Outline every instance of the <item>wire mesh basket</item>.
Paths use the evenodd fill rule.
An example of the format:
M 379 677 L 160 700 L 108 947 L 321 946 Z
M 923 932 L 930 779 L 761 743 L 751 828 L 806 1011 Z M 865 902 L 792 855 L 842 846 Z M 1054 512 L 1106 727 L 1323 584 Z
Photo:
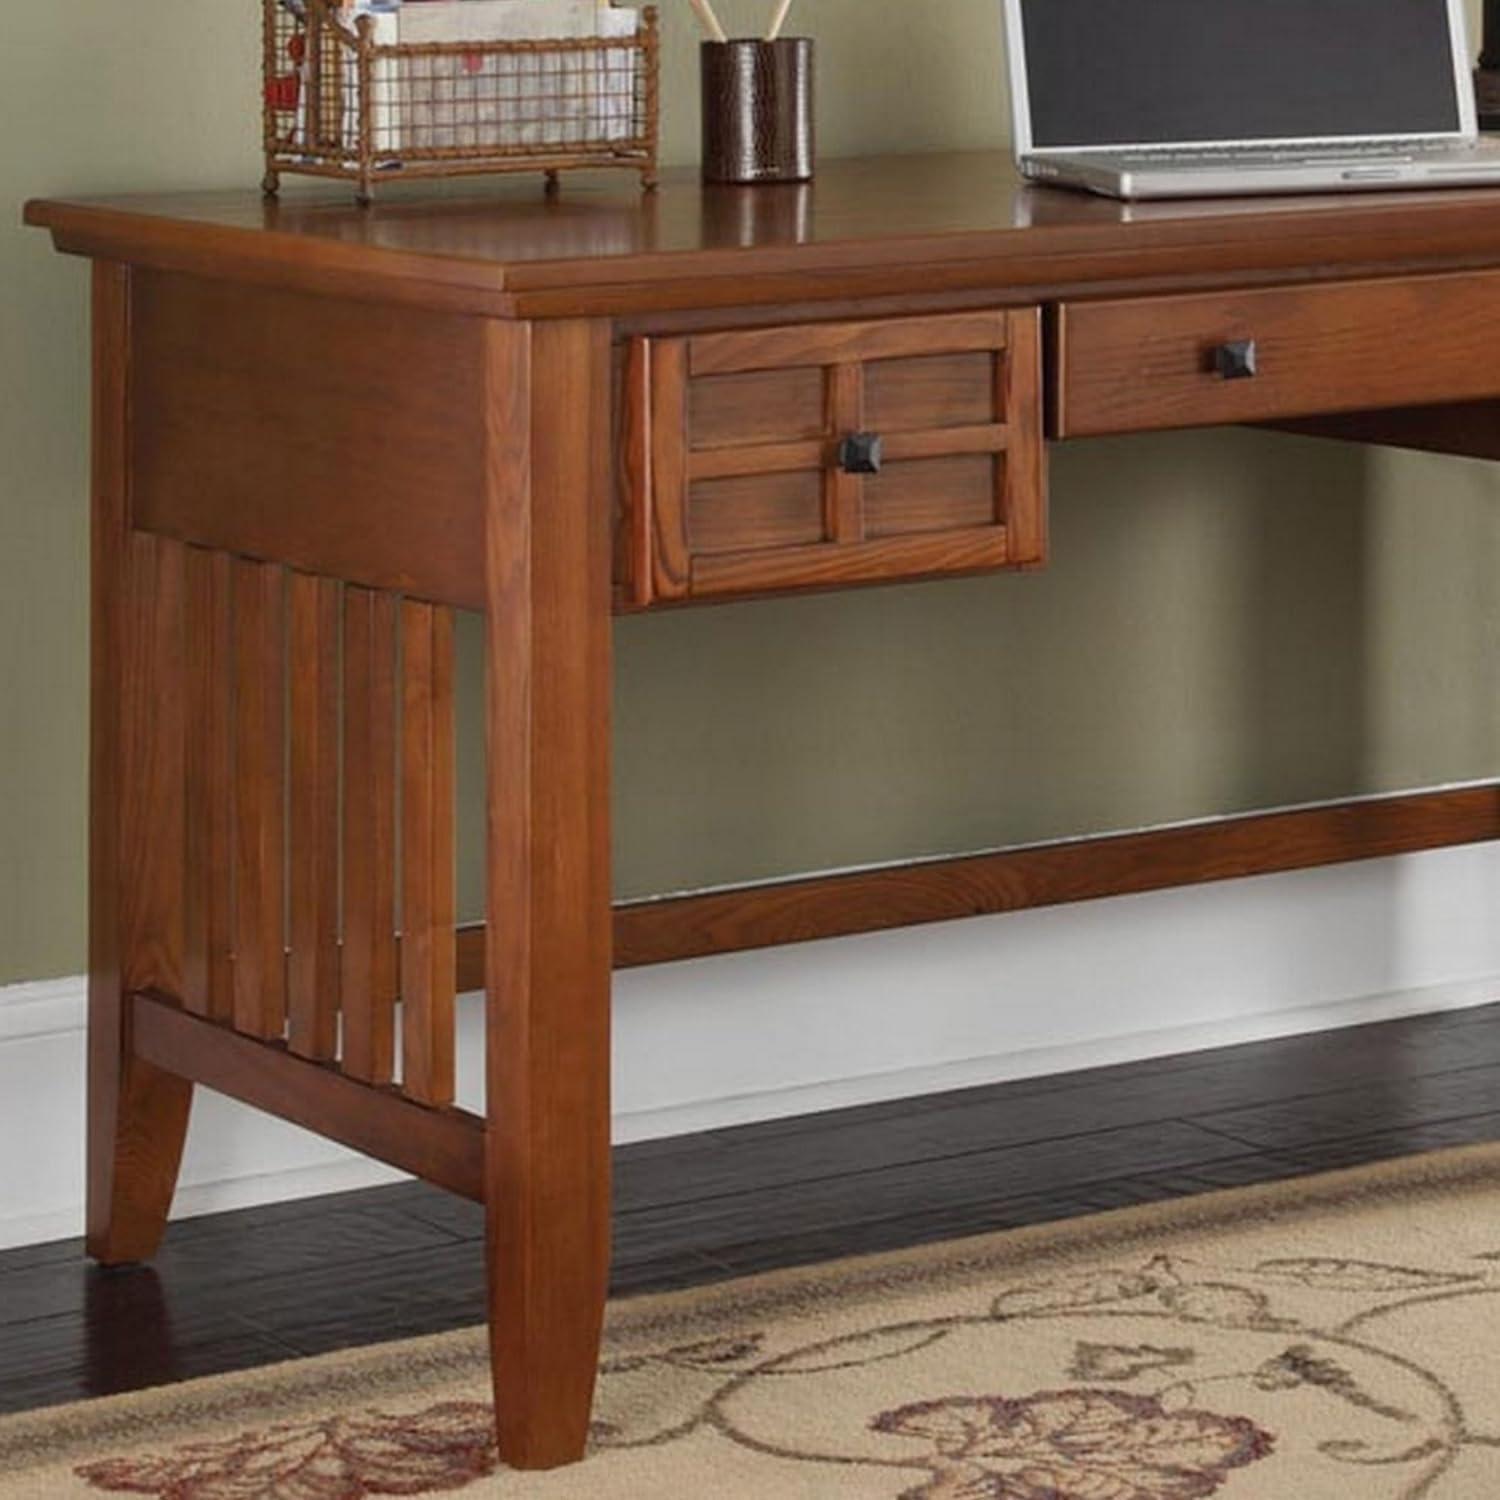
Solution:
M 347 17 L 332 0 L 264 0 L 264 191 L 275 194 L 283 173 L 350 179 L 361 202 L 369 202 L 378 183 L 411 178 L 542 170 L 552 190 L 565 168 L 619 167 L 637 171 L 647 189 L 655 185 L 658 141 L 659 57 L 656 9 L 631 10 L 606 0 L 583 13 L 603 34 L 497 40 L 410 40 L 410 36 L 449 30 L 475 0 L 443 5 L 415 0 L 392 12 Z

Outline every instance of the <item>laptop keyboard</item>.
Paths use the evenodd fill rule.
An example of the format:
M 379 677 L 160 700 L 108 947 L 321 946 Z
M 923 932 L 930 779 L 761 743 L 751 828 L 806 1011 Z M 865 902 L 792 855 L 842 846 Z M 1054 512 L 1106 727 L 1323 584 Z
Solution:
M 1302 142 L 1292 146 L 1270 149 L 1251 147 L 1186 147 L 1108 152 L 1111 164 L 1127 167 L 1150 166 L 1192 167 L 1231 164 L 1238 166 L 1279 166 L 1332 161 L 1342 162 L 1354 160 L 1405 161 L 1427 154 L 1454 155 L 1473 149 L 1471 143 L 1453 140 L 1401 142 L 1341 142 L 1331 140 Z

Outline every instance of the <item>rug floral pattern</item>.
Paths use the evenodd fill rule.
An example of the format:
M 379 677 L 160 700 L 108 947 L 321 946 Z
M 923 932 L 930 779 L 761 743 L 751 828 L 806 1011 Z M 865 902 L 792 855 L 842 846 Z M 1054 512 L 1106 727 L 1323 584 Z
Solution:
M 903 1299 L 870 1297 L 835 1336 L 798 1341 L 796 1319 L 612 1356 L 603 1365 L 590 1460 L 572 1472 L 581 1483 L 630 1452 L 670 1459 L 674 1446 L 707 1442 L 767 1464 L 764 1489 L 716 1488 L 712 1493 L 778 1496 L 777 1482 L 801 1467 L 827 1475 L 830 1493 L 867 1494 L 874 1500 L 1197 1500 L 1295 1496 L 1297 1500 L 1419 1500 L 1474 1449 L 1500 1449 L 1500 1412 L 1471 1412 L 1441 1361 L 1424 1361 L 1422 1326 L 1438 1321 L 1451 1367 L 1455 1328 L 1483 1326 L 1500 1288 L 1500 1264 L 1488 1255 L 1469 1256 L 1463 1267 L 1395 1264 L 1332 1256 L 1272 1256 L 1241 1263 L 1156 1253 L 1130 1262 L 962 1288 L 961 1305 L 887 1322 Z M 365 1410 L 249 1431 L 231 1438 L 99 1459 L 74 1469 L 93 1490 L 174 1500 L 344 1500 L 451 1492 L 478 1484 L 498 1495 L 551 1494 L 550 1480 L 501 1472 L 491 1442 L 491 1412 L 484 1402 L 445 1400 L 402 1413 Z M 634 1494 L 600 1483 L 599 1495 Z M 1481 1496 L 1466 1486 L 1442 1494 Z

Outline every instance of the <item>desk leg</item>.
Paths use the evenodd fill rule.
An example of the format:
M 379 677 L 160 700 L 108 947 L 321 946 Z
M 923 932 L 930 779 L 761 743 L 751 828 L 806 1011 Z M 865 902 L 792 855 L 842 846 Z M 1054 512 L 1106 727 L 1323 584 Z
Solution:
M 176 1182 L 188 1120 L 192 1086 L 132 1057 L 124 990 L 158 985 L 179 993 L 182 814 L 180 801 L 182 741 L 181 675 L 170 656 L 181 649 L 182 549 L 129 531 L 126 470 L 129 361 L 129 271 L 102 261 L 93 268 L 94 357 L 90 777 L 90 848 L 87 1245 L 90 1254 L 107 1265 L 151 1257 L 159 1244 Z
M 579 320 L 528 325 L 495 322 L 488 333 L 487 661 L 488 805 L 487 1207 L 491 1334 L 501 1456 L 517 1467 L 546 1468 L 579 1458 L 586 1442 L 608 1277 L 610 1192 L 609 1025 L 611 954 L 609 839 L 610 598 L 609 331 L 605 323 Z

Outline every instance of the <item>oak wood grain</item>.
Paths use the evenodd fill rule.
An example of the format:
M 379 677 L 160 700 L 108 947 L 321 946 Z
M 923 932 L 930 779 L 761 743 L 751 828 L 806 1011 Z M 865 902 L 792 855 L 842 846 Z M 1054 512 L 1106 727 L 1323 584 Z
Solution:
M 746 213 L 744 189 L 704 187 L 693 168 L 666 173 L 658 192 L 643 197 L 624 184 L 578 184 L 559 202 L 545 203 L 523 184 L 501 184 L 448 200 L 382 204 L 366 211 L 322 193 L 267 204 L 255 191 L 28 203 L 27 222 L 48 227 L 63 250 L 265 286 L 297 287 L 330 301 L 348 299 L 521 317 L 666 313 L 673 310 L 745 309 L 912 295 L 914 266 L 926 297 L 1002 291 L 1021 303 L 1106 284 L 1134 291 L 1405 272 L 1500 263 L 1500 199 L 1484 190 L 1128 204 L 1023 184 L 1006 152 L 995 151 L 874 156 L 824 162 L 799 211 Z
M 864 421 L 871 429 L 888 434 L 981 425 L 994 421 L 996 406 L 993 386 L 994 354 L 989 348 L 963 354 L 928 354 L 905 358 L 872 360 L 864 366 Z
M 924 457 L 919 454 L 908 460 L 898 449 L 879 473 L 864 480 L 865 535 L 872 539 L 986 528 L 1004 519 L 997 504 L 997 490 L 1003 490 L 1003 469 L 989 452 Z
M 988 524 L 980 526 L 953 526 L 925 535 L 884 537 L 834 548 L 823 544 L 784 547 L 762 553 L 749 551 L 720 555 L 706 554 L 694 560 L 695 589 L 702 596 L 763 594 L 791 589 L 813 589 L 895 582 L 938 575 L 954 575 L 998 569 L 1007 564 L 1004 528 Z
M 649 370 L 649 467 L 639 515 L 628 523 L 645 538 L 650 558 L 650 600 L 686 598 L 691 587 L 692 564 L 688 536 L 688 353 L 685 339 L 647 340 L 648 350 L 641 358 L 643 367 Z
M 150 1258 L 160 1242 L 177 1179 L 190 1109 L 192 1087 L 134 1055 L 125 985 L 153 978 L 176 979 L 181 959 L 169 935 L 181 931 L 170 914 L 160 932 L 141 931 L 139 923 L 160 908 L 165 890 L 136 893 L 134 859 L 146 858 L 157 882 L 171 881 L 173 862 L 150 825 L 155 812 L 180 829 L 180 815 L 172 812 L 170 782 L 151 770 L 153 741 L 172 765 L 170 735 L 175 719 L 169 698 L 163 722 L 157 719 L 150 659 L 161 646 L 160 607 L 139 596 L 139 551 L 132 566 L 128 493 L 128 448 L 130 271 L 103 261 L 93 268 L 89 898 L 87 1194 L 86 1228 L 88 1252 L 106 1265 Z
M 824 490 L 824 537 L 837 546 L 850 546 L 866 540 L 866 483 L 860 476 L 844 471 L 836 451 L 841 437 L 862 431 L 866 428 L 866 368 L 861 361 L 843 360 L 825 367 L 827 439 L 825 451 L 812 460 L 822 471 Z
M 313 199 L 269 206 L 245 196 L 27 207 L 64 248 L 134 263 L 97 267 L 90 1007 L 90 1248 L 109 1261 L 151 1252 L 170 1202 L 193 1077 L 486 1198 L 489 1302 L 502 1456 L 531 1468 L 576 1458 L 586 1434 L 608 1254 L 609 971 L 612 967 L 1500 836 L 1495 786 L 1333 807 L 610 908 L 608 834 L 612 458 L 621 468 L 619 602 L 641 605 L 1039 563 L 1047 555 L 1039 325 L 1044 305 L 1062 304 L 1050 365 L 1059 432 L 1270 419 L 1437 400 L 1445 418 L 1363 419 L 1356 436 L 1407 431 L 1484 452 L 1495 383 L 1486 363 L 1500 304 L 1500 194 L 1127 206 L 1020 187 L 985 155 L 830 163 L 813 190 L 769 202 L 675 178 L 652 204 L 607 189 L 544 205 L 510 192 L 357 213 Z M 183 885 L 223 853 L 212 827 L 183 827 L 214 800 L 223 762 L 188 736 L 223 654 L 232 679 L 234 1024 L 275 1039 L 285 1022 L 283 696 L 292 689 L 292 1026 L 305 1050 L 327 1053 L 326 987 L 295 968 L 310 952 L 327 972 L 327 683 L 298 676 L 306 655 L 322 659 L 328 619 L 321 587 L 296 585 L 289 667 L 280 593 L 286 568 L 346 584 L 343 773 L 362 829 L 343 839 L 345 1074 L 176 1007 L 215 1012 L 216 900 L 190 898 Z M 452 863 L 442 649 L 449 604 L 487 611 L 487 931 L 457 933 L 440 872 Z M 451 971 L 479 943 L 487 965 L 487 1122 L 479 1160 L 474 1125 L 450 1111 Z M 404 968 L 415 971 L 405 1046 L 423 1106 L 387 1086 L 393 1053 L 395 813 L 403 807 Z M 1265 341 L 1254 394 L 1201 385 L 1206 350 L 1242 328 Z M 836 467 L 836 439 L 881 418 L 889 468 L 872 484 Z M 230 610 L 186 543 L 227 552 Z M 396 675 L 393 593 L 417 628 Z M 612 335 L 621 339 L 618 425 L 611 405 Z M 786 536 L 787 477 L 808 487 Z M 407 729 L 397 774 L 396 697 Z
M 1041 315 L 1010 315 L 1009 344 L 997 370 L 997 409 L 1003 413 L 1007 431 L 1006 456 L 1000 468 L 1001 514 L 1006 529 L 1008 559 L 1013 566 L 1031 568 L 1043 565 L 1048 558 L 1050 498 L 1044 430 L 1044 367 Z
M 507 1462 L 526 1468 L 550 1467 L 580 1457 L 587 1434 L 609 1264 L 610 1216 L 610 538 L 609 531 L 610 351 L 607 325 L 581 321 L 489 330 L 487 540 L 488 921 L 487 1040 L 490 1328 L 500 1449 Z
M 311 573 L 477 608 L 482 605 L 482 570 L 468 538 L 479 529 L 480 472 L 472 435 L 479 418 L 479 336 L 472 321 L 395 308 L 375 312 L 360 305 L 191 277 L 145 273 L 142 279 L 131 353 L 139 371 L 138 394 L 130 409 L 135 522 L 146 529 L 258 558 L 272 558 Z
M 143 993 L 132 996 L 135 1045 L 143 1061 L 178 1080 L 193 1080 L 474 1200 L 483 1199 L 483 1121 L 464 1110 L 427 1108 L 410 1101 L 394 1089 L 379 1088 L 348 1078 L 333 1066 L 297 1056 L 281 1042 L 261 1040 L 181 1010 L 159 996 Z
M 633 339 L 618 354 L 620 394 L 615 428 L 616 464 L 616 507 L 612 521 L 614 533 L 614 570 L 617 606 L 646 607 L 652 600 L 653 497 L 652 492 L 653 440 L 652 345 L 645 339 Z
M 641 350 L 627 369 L 652 388 L 648 404 L 631 398 L 624 419 L 650 423 L 650 467 L 635 471 L 622 493 L 625 527 L 651 550 L 651 589 L 634 600 L 642 605 L 1035 565 L 1045 560 L 1045 471 L 1040 459 L 1041 397 L 1040 311 L 1036 308 L 778 327 L 629 341 Z M 845 464 L 841 450 L 847 437 L 872 430 L 866 388 L 873 375 L 894 431 L 875 430 L 884 454 L 867 475 Z M 750 418 L 737 419 L 729 409 L 742 396 L 768 396 L 768 405 Z M 710 421 L 707 440 L 692 426 L 699 413 Z M 999 459 L 1015 438 L 1020 443 L 1014 462 Z M 789 424 L 780 434 L 769 423 L 772 414 Z M 635 451 L 645 447 L 639 432 L 626 440 Z
M 401 907 L 402 1087 L 411 1098 L 429 1105 L 451 1104 L 455 1088 L 455 994 L 453 945 L 448 937 L 455 925 L 453 620 L 451 610 L 405 599 L 400 610 L 402 670 L 401 787 Z
M 234 1023 L 239 1030 L 256 1037 L 280 1037 L 286 1025 L 285 828 L 285 579 L 280 566 L 237 558 L 232 570 L 235 750 L 235 896 Z
M 1500 782 L 1481 786 L 1230 818 L 1177 827 L 773 883 L 628 905 L 615 912 L 615 963 L 620 968 L 980 915 L 1406 853 L 1500 838 Z M 473 956 L 462 968 L 473 974 Z
M 288 1046 L 298 1055 L 319 1060 L 333 1059 L 338 1049 L 340 961 L 339 896 L 340 871 L 339 780 L 339 666 L 341 599 L 336 581 L 294 572 L 289 585 L 290 766 L 289 787 L 289 877 Z
M 795 324 L 780 328 L 700 334 L 691 341 L 689 374 L 694 377 L 803 366 L 826 366 L 973 351 L 981 352 L 1004 346 L 1007 331 L 1004 316 L 998 312 L 980 311 L 936 316 L 856 322 Z
M 395 902 L 397 781 L 396 674 L 397 603 L 391 594 L 350 586 L 345 589 L 343 651 L 343 822 L 342 826 L 343 920 L 341 952 L 342 1066 L 351 1077 L 375 1084 L 390 1084 L 394 1071 L 396 1002 L 398 987 Z
M 1349 282 L 1312 288 L 1259 289 L 1178 297 L 1116 299 L 1067 303 L 1059 310 L 1054 368 L 1057 380 L 1054 436 L 1067 436 L 1250 421 L 1500 395 L 1500 377 L 1489 354 L 1500 331 L 1500 271 Z M 1226 380 L 1214 369 L 1214 348 L 1234 340 L 1255 340 L 1259 370 L 1253 378 Z
M 825 433 L 824 369 L 819 365 L 781 367 L 719 376 L 699 376 L 690 383 L 687 423 L 700 454 L 718 448 L 742 449 L 751 445 L 821 438 Z M 643 344 L 643 340 L 630 340 L 631 345 Z
M 689 484 L 685 539 L 692 555 L 692 574 L 695 591 L 702 588 L 705 560 L 722 555 L 761 554 L 762 561 L 803 545 L 819 546 L 827 539 L 823 475 L 819 472 L 822 444 L 812 453 L 812 462 L 794 470 L 776 469 L 756 474 L 694 480 Z
M 196 1013 L 227 1021 L 233 1010 L 233 785 L 231 585 L 231 559 L 227 553 L 187 548 L 185 631 L 187 711 L 186 764 L 186 881 L 183 897 L 184 953 L 183 995 L 185 1004 Z

